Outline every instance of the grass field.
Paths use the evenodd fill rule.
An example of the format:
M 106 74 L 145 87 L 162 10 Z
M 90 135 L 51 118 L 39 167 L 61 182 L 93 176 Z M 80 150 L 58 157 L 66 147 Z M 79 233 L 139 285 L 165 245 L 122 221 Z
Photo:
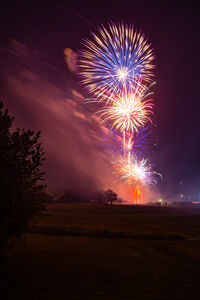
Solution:
M 140 206 L 80 204 L 69 204 L 65 205 L 50 205 L 45 215 L 34 224 L 30 225 L 29 232 L 23 235 L 23 239 L 8 255 L 7 259 L 0 265 L 4 274 L 0 294 L 1 299 L 148 299 L 200 299 L 200 209 L 190 208 L 151 207 Z

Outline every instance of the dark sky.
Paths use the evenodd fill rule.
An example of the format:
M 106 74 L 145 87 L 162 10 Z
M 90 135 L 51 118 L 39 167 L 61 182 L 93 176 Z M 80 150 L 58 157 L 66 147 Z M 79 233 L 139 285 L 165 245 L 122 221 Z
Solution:
M 50 94 L 53 102 L 47 107 L 62 112 L 63 99 L 68 98 L 70 87 L 76 92 L 80 92 L 78 77 L 67 70 L 63 52 L 65 48 L 70 48 L 76 52 L 81 48 L 80 44 L 82 39 L 89 36 L 90 31 L 97 31 L 97 25 L 105 24 L 111 20 L 134 24 L 136 28 L 141 29 L 155 48 L 156 58 L 156 80 L 157 84 L 154 90 L 154 120 L 158 125 L 156 134 L 159 138 L 157 149 L 153 158 L 156 170 L 163 174 L 163 180 L 158 185 L 159 189 L 168 194 L 182 193 L 200 195 L 200 153 L 199 82 L 199 72 L 200 68 L 199 57 L 200 40 L 199 33 L 199 11 L 196 1 L 162 1 L 158 4 L 154 1 L 73 1 L 35 2 L 9 2 L 0 8 L 0 31 L 1 35 L 0 48 L 0 76 L 1 82 L 0 95 L 5 104 L 18 119 L 18 124 L 24 127 L 30 127 L 44 131 L 44 144 L 46 140 L 46 150 L 49 160 L 47 169 L 50 183 L 52 183 L 54 176 L 58 178 L 65 160 L 59 160 L 54 151 L 50 151 L 48 147 L 54 143 L 54 137 L 60 136 L 57 131 L 62 132 L 62 126 L 67 126 L 66 132 L 58 138 L 59 150 L 64 152 L 68 155 L 67 168 L 71 162 L 70 153 L 75 148 L 81 148 L 81 171 L 78 166 L 70 179 L 63 180 L 63 185 L 67 182 L 72 182 L 81 173 L 83 178 L 92 178 L 83 169 L 88 168 L 102 175 L 102 163 L 97 164 L 85 158 L 92 143 L 83 139 L 88 131 L 81 132 L 82 128 L 89 128 L 89 124 L 81 124 L 84 120 L 85 108 L 77 107 L 77 114 L 83 113 L 76 124 L 77 128 L 71 127 L 71 119 L 65 122 L 56 118 L 48 125 L 50 117 L 45 114 L 44 103 L 48 103 Z M 90 153 L 91 158 L 98 154 L 94 151 L 102 152 L 97 141 Z M 79 132 L 83 140 L 79 144 L 73 136 Z M 45 124 L 52 130 L 53 140 L 50 142 L 50 133 Z M 34 97 L 40 98 L 42 102 L 38 100 L 34 102 Z M 52 124 L 56 120 L 57 128 Z M 58 157 L 63 156 L 59 151 Z M 31 84 L 27 80 L 32 80 Z

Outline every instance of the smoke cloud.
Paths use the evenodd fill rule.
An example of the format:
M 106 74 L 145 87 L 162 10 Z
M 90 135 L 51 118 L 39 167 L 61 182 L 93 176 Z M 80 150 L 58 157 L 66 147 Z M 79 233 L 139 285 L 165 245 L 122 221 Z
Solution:
M 78 88 L 78 78 L 72 76 L 67 70 L 60 74 L 56 66 L 40 59 L 27 47 L 14 40 L 10 40 L 10 46 L 4 53 L 6 63 L 3 66 L 3 78 L 5 90 L 1 92 L 5 106 L 9 108 L 11 114 L 16 117 L 14 125 L 21 128 L 29 128 L 35 130 L 41 130 L 41 139 L 46 156 L 45 168 L 46 174 L 46 180 L 50 190 L 63 190 L 69 187 L 88 187 L 100 189 L 101 188 L 113 188 L 113 177 L 110 162 L 110 152 L 103 147 L 103 139 L 106 133 L 106 129 L 100 122 L 99 118 L 92 113 L 92 106 L 84 104 L 83 97 Z M 72 52 L 67 51 L 68 55 L 72 55 Z M 68 56 L 68 64 L 71 63 Z

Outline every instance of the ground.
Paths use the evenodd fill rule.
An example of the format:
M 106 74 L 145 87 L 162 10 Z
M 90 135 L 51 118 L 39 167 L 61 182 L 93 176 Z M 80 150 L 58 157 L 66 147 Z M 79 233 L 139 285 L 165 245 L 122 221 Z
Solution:
M 177 208 L 115 205 L 76 204 L 50 205 L 44 216 L 35 223 L 30 225 L 29 232 L 23 235 L 23 239 L 8 253 L 7 257 L 1 264 L 1 268 L 4 274 L 0 294 L 0 299 L 114 299 L 200 299 L 200 208 Z

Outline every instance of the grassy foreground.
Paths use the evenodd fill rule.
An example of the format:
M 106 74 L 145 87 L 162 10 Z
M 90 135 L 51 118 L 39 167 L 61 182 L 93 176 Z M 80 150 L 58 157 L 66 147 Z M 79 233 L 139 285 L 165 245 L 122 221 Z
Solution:
M 50 205 L 44 216 L 35 224 L 31 224 L 28 233 L 24 234 L 24 238 L 9 254 L 7 260 L 0 264 L 4 276 L 1 282 L 0 299 L 7 299 L 152 299 L 200 299 L 200 209 L 186 208 L 128 206 L 123 205 L 70 204 L 66 205 Z

